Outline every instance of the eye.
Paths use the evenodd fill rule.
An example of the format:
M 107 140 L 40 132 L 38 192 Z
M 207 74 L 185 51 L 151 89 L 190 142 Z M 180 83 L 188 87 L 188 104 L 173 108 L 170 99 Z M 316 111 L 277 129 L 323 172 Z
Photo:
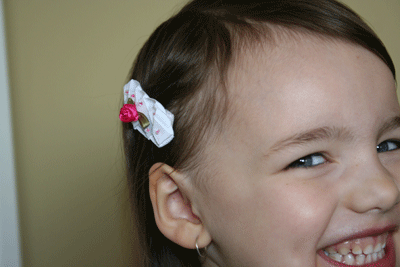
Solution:
M 380 153 L 396 150 L 400 148 L 400 141 L 390 140 L 388 140 L 383 142 L 378 145 L 377 146 L 377 152 Z
M 323 164 L 327 162 L 326 158 L 320 153 L 314 153 L 299 159 L 290 164 L 286 169 L 297 168 L 306 168 L 315 167 L 319 165 Z

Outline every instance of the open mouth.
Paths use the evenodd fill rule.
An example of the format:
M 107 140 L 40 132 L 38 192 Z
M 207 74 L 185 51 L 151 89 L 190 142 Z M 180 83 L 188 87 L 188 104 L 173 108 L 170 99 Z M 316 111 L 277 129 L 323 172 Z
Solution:
M 329 262 L 331 266 L 344 266 L 342 267 L 351 266 L 374 267 L 395 267 L 395 257 L 394 246 L 391 233 L 387 232 L 379 235 L 350 240 L 324 248 L 317 253 L 324 259 Z

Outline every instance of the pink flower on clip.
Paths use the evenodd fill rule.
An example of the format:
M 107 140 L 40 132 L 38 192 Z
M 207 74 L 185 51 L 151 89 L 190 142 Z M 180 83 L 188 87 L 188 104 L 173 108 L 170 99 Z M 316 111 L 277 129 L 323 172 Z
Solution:
M 133 121 L 137 121 L 139 119 L 139 115 L 136 108 L 135 104 L 124 104 L 120 111 L 120 113 L 119 117 L 122 122 L 128 123 Z

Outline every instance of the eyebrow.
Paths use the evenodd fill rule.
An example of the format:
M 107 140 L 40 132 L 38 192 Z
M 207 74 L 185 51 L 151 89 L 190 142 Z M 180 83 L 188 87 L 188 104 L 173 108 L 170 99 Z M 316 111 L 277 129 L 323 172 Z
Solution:
M 298 133 L 277 142 L 270 148 L 268 152 L 265 156 L 268 157 L 272 154 L 277 152 L 288 148 L 294 146 L 299 146 L 303 145 L 307 143 L 316 142 L 327 140 L 350 141 L 354 140 L 355 136 L 348 128 L 344 127 L 334 127 L 326 126 L 313 129 Z M 400 128 L 400 116 L 396 116 L 389 119 L 383 123 L 378 132 L 379 137 L 390 131 Z
M 350 141 L 354 139 L 354 135 L 352 134 L 350 130 L 344 127 L 334 127 L 324 126 L 326 127 L 321 127 L 309 130 L 295 134 L 277 142 L 270 148 L 266 156 L 268 156 L 281 150 L 287 149 L 289 147 L 296 146 L 300 146 L 312 142 L 316 142 L 326 140 L 344 140 L 342 141 L 350 140 Z

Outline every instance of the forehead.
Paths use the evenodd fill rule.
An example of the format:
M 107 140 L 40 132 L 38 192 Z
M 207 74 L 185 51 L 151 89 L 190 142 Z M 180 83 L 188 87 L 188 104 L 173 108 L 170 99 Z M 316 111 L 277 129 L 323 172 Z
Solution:
M 279 30 L 274 32 L 266 38 L 264 42 L 254 42 L 255 44 L 238 50 L 235 54 L 235 59 L 228 74 L 229 86 L 232 91 L 236 93 L 242 89 L 235 85 L 250 82 L 262 82 L 268 81 L 269 89 L 281 90 L 273 83 L 284 83 L 304 81 L 307 77 L 311 78 L 316 75 L 322 75 L 321 79 L 326 78 L 336 79 L 333 75 L 340 75 L 344 79 L 350 75 L 343 75 L 349 72 L 344 66 L 357 69 L 359 75 L 365 74 L 366 66 L 379 62 L 374 71 L 379 71 L 388 74 L 388 68 L 385 63 L 372 53 L 361 46 L 337 39 L 320 35 L 290 31 L 283 31 Z M 392 83 L 394 77 L 390 74 L 382 77 Z M 357 73 L 351 72 L 352 76 Z M 377 76 L 381 76 L 380 72 Z M 376 77 L 369 77 L 373 79 Z
M 268 43 L 242 52 L 236 59 L 228 76 L 228 86 L 235 112 L 239 110 L 244 111 L 251 107 L 255 119 L 259 115 L 270 119 L 270 124 L 277 124 L 281 119 L 288 116 L 300 123 L 306 123 L 313 119 L 323 121 L 325 113 L 318 116 L 315 111 L 322 110 L 329 113 L 339 115 L 339 111 L 344 115 L 349 112 L 357 111 L 357 100 L 369 98 L 374 100 L 369 103 L 371 110 L 380 109 L 379 104 L 387 106 L 387 90 L 391 90 L 391 96 L 395 96 L 395 83 L 392 75 L 385 63 L 374 54 L 360 46 L 339 40 L 303 35 L 292 39 L 288 38 L 272 44 Z M 397 99 L 392 100 L 392 108 L 398 108 Z M 360 106 L 359 110 L 366 108 Z
M 227 163 L 230 157 L 237 157 L 236 151 L 247 165 L 247 171 L 251 172 L 255 162 L 251 158 L 261 158 L 277 141 L 298 133 L 321 127 L 345 128 L 357 133 L 359 137 L 371 136 L 380 123 L 389 117 L 398 116 L 400 111 L 395 88 L 395 83 L 391 72 L 384 62 L 374 54 L 360 46 L 337 40 L 329 40 L 311 36 L 255 47 L 239 54 L 229 71 L 227 85 L 228 90 L 230 119 L 225 122 L 225 126 L 217 144 L 208 152 L 220 162 L 222 157 Z

